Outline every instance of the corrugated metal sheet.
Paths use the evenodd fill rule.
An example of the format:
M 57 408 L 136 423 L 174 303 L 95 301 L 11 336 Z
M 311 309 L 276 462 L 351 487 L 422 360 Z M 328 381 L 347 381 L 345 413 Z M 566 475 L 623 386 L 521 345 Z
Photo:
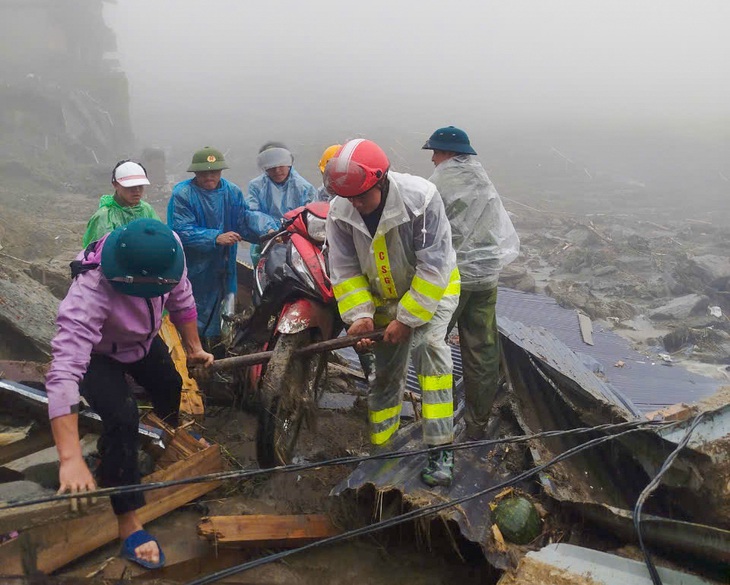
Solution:
M 497 314 L 501 326 L 503 318 L 532 327 L 542 327 L 551 333 L 560 341 L 579 355 L 589 356 L 588 362 L 593 362 L 601 368 L 603 379 L 643 412 L 648 412 L 681 402 L 695 402 L 715 393 L 724 383 L 714 379 L 689 372 L 679 365 L 667 366 L 657 358 L 655 362 L 633 349 L 629 341 L 610 331 L 605 330 L 594 322 L 592 347 L 582 341 L 576 310 L 561 308 L 555 300 L 546 296 L 499 288 Z M 613 365 L 622 360 L 626 366 L 618 368 Z M 507 333 L 503 326 L 502 333 Z

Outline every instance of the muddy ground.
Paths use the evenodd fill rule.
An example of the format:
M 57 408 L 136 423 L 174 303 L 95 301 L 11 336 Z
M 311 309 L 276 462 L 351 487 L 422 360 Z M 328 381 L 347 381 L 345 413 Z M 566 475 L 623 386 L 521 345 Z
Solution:
M 730 244 L 730 212 L 719 206 L 700 208 L 681 202 L 670 208 L 646 205 L 630 191 L 617 193 L 613 201 L 589 192 L 561 199 L 558 190 L 526 199 L 504 198 L 523 242 L 520 258 L 503 274 L 504 285 L 549 293 L 565 306 L 574 307 L 634 342 L 639 350 L 654 355 L 667 354 L 670 359 L 717 378 L 727 378 L 730 359 L 730 309 L 728 255 Z M 195 527 L 201 515 L 242 513 L 330 513 L 347 525 L 366 520 L 373 502 L 352 500 L 346 512 L 326 494 L 349 472 L 349 468 L 329 468 L 228 485 L 203 499 L 150 524 L 168 555 L 168 568 L 150 575 L 185 581 L 259 555 L 261 551 L 213 550 L 196 536 Z M 466 547 L 457 552 L 450 543 L 432 543 L 430 548 L 406 528 L 386 535 L 305 553 L 227 580 L 240 583 L 340 583 L 352 578 L 365 583 L 492 583 L 498 575 Z M 68 263 L 78 251 L 86 220 L 96 208 L 103 181 L 82 193 L 38 183 L 29 188 L 27 182 L 9 180 L 0 186 L 0 268 L 11 278 L 31 278 L 32 286 L 48 289 L 49 311 L 61 296 Z M 361 397 L 350 411 L 321 411 L 316 431 L 307 431 L 302 441 L 301 457 L 313 461 L 368 451 L 365 410 Z M 242 410 L 210 406 L 202 430 L 206 436 L 222 445 L 233 466 L 255 467 L 255 418 Z M 104 567 L 99 575 L 132 577 L 137 569 L 113 559 L 118 545 L 113 543 L 63 570 L 61 574 L 86 576 Z M 0 344 L 0 359 L 39 359 L 21 344 Z M 163 217 L 169 193 L 148 196 Z M 340 384 L 339 391 L 357 392 Z M 10 335 L 6 324 L 0 335 Z

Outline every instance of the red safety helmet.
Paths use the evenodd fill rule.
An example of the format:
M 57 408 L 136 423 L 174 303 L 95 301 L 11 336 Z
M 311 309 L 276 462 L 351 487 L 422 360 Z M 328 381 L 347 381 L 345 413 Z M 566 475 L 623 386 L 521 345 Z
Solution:
M 324 173 L 324 183 L 327 190 L 342 197 L 349 198 L 356 197 L 371 189 L 383 179 L 388 171 L 390 166 L 388 158 L 384 151 L 374 142 L 366 139 L 357 139 L 346 142 L 326 165 Z

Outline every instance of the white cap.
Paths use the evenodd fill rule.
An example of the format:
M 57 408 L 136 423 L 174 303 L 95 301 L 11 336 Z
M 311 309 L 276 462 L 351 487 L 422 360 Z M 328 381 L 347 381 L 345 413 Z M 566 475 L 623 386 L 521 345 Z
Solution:
M 142 166 L 137 163 L 131 161 L 127 161 L 116 168 L 114 175 L 114 180 L 124 187 L 133 187 L 143 185 L 151 185 Z

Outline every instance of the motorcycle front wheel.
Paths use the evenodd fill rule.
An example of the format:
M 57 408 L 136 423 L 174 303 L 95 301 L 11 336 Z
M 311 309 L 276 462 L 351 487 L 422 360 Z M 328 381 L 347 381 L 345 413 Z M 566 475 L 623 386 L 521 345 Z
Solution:
M 315 330 L 309 329 L 295 334 L 280 334 L 274 346 L 272 357 L 269 361 L 263 378 L 261 395 L 262 405 L 259 415 L 256 443 L 259 468 L 268 468 L 291 463 L 304 419 L 313 420 L 319 394 L 319 388 L 326 371 L 327 354 L 323 353 L 301 356 L 295 355 L 296 350 L 319 340 Z

